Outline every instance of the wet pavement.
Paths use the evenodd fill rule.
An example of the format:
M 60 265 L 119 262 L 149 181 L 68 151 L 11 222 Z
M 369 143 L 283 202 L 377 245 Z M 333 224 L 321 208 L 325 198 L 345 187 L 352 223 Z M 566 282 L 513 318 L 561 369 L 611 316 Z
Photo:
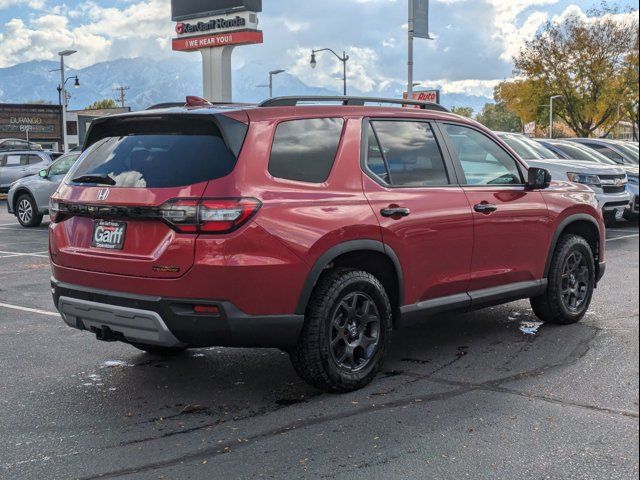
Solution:
M 361 391 L 343 395 L 322 394 L 297 378 L 285 354 L 277 350 L 199 349 L 167 361 L 117 343 L 98 343 L 90 334 L 66 328 L 53 307 L 49 291 L 46 224 L 37 229 L 23 230 L 6 212 L 6 204 L 0 203 L 0 444 L 0 478 L 20 479 L 115 478 L 139 479 L 284 478 L 417 478 L 626 479 L 638 477 L 638 224 L 619 224 L 608 232 L 608 270 L 584 322 L 563 328 L 537 322 L 526 300 L 463 315 L 439 316 L 419 325 L 395 333 L 388 361 L 374 383 Z

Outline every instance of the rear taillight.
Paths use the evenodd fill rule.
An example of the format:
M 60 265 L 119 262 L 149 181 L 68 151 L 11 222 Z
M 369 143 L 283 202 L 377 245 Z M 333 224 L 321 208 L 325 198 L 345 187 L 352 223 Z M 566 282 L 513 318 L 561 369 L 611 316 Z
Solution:
M 191 233 L 228 233 L 239 228 L 255 215 L 262 205 L 260 201 L 254 198 L 240 198 L 238 199 L 204 199 L 199 201 L 187 199 L 177 199 L 171 200 L 160 207 L 160 211 L 162 218 L 180 232 Z
M 51 222 L 55 223 L 58 222 L 61 218 L 60 206 L 58 200 L 51 198 L 50 197 L 49 204 L 49 213 L 51 221 Z

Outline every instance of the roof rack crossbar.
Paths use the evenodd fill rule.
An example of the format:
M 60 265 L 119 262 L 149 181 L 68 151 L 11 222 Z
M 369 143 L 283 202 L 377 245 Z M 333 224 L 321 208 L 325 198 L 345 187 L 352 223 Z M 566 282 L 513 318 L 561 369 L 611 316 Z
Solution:
M 287 107 L 296 106 L 300 103 L 305 102 L 325 103 L 326 102 L 341 102 L 343 106 L 363 106 L 367 103 L 375 103 L 416 106 L 421 109 L 445 112 L 449 112 L 449 110 L 439 104 L 414 100 L 386 98 L 370 97 L 340 96 L 285 96 L 271 98 L 264 101 L 257 106 L 262 107 Z

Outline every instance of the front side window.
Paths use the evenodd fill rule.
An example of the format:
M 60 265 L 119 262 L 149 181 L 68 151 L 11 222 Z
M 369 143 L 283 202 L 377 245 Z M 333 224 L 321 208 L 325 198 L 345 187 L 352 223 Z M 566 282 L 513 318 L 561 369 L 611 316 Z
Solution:
M 268 167 L 269 173 L 274 177 L 289 180 L 312 183 L 322 183 L 327 180 L 333 166 L 342 134 L 344 120 L 340 118 L 321 118 L 287 121 L 279 124 L 276 129 Z
M 426 122 L 406 121 L 381 121 L 370 121 L 368 136 L 367 169 L 385 183 L 394 186 L 419 187 L 424 186 L 447 185 L 449 181 L 443 157 L 431 126 Z
M 520 171 L 514 158 L 512 157 L 493 140 L 476 130 L 465 126 L 450 124 L 444 124 L 443 126 L 451 142 L 459 160 L 466 178 L 466 183 L 470 185 L 518 185 L 523 183 Z
M 49 176 L 66 175 L 73 165 L 79 156 L 79 154 L 69 154 L 61 157 L 52 164 L 49 170 Z

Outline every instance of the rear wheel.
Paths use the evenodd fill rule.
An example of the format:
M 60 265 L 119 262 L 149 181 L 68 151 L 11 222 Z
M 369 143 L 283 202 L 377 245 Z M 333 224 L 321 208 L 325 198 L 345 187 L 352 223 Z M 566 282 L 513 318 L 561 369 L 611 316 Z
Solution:
M 294 368 L 304 380 L 320 389 L 331 392 L 345 392 L 362 388 L 372 380 L 381 367 L 392 334 L 392 312 L 388 296 L 380 282 L 368 272 L 346 269 L 339 269 L 324 276 L 314 290 L 307 312 L 304 327 L 298 344 L 290 355 Z
M 595 285 L 595 264 L 594 257 L 591 247 L 585 239 L 576 235 L 566 235 L 560 239 L 556 248 L 549 271 L 547 291 L 543 294 L 530 300 L 534 312 L 542 321 L 559 324 L 570 324 L 580 321 L 586 313 L 590 305 Z
M 19 222 L 23 227 L 31 228 L 39 226 L 42 223 L 43 215 L 39 214 L 37 206 L 30 194 L 22 194 L 18 199 L 16 203 L 16 215 Z
M 153 355 L 168 357 L 173 357 L 179 355 L 189 347 L 165 347 L 153 345 L 136 343 L 131 343 L 132 346 L 138 349 L 146 352 Z

